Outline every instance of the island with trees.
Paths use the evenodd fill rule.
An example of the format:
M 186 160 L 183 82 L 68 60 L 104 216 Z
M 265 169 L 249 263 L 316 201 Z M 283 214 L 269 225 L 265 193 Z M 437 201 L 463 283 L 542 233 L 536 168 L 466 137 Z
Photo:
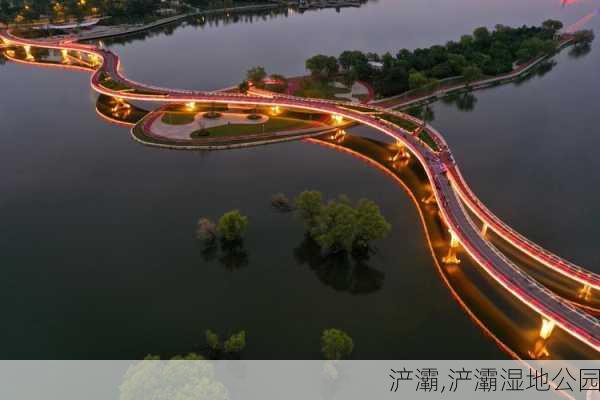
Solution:
M 556 20 L 547 20 L 539 26 L 524 26 L 515 28 L 497 24 L 493 30 L 483 27 L 476 28 L 472 34 L 466 34 L 456 41 L 450 41 L 445 44 L 411 50 L 401 49 L 394 55 L 388 52 L 384 54 L 366 53 L 355 50 L 344 51 L 337 57 L 319 54 L 306 60 L 306 69 L 310 72 L 310 76 L 304 78 L 299 88 L 292 94 L 309 97 L 333 98 L 336 91 L 335 82 L 340 82 L 347 86 L 356 81 L 366 82 L 373 87 L 377 96 L 381 98 L 398 95 L 416 89 L 435 90 L 446 80 L 457 78 L 468 84 L 484 78 L 503 75 L 542 56 L 551 55 L 564 43 L 568 42 L 580 47 L 588 45 L 594 38 L 593 31 L 582 31 L 571 34 L 560 34 L 563 24 Z

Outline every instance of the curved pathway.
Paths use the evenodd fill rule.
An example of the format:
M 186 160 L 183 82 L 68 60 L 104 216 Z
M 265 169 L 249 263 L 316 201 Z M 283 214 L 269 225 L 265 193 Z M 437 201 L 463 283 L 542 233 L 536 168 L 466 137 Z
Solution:
M 462 201 L 478 210 L 499 231 L 503 224 L 492 218 L 493 214 L 478 203 L 461 176 L 449 150 L 442 137 L 429 126 L 427 131 L 436 143 L 439 151 L 433 150 L 415 134 L 382 119 L 372 113 L 381 113 L 411 119 L 403 114 L 372 106 L 361 106 L 360 111 L 340 102 L 275 95 L 267 97 L 228 93 L 176 90 L 148 86 L 128 79 L 120 73 L 120 60 L 116 54 L 92 45 L 77 43 L 75 39 L 55 41 L 37 41 L 18 38 L 6 31 L 1 31 L 0 38 L 8 45 L 41 47 L 61 50 L 76 51 L 86 54 L 92 59 L 99 58 L 99 66 L 91 77 L 91 87 L 99 93 L 118 98 L 158 102 L 181 103 L 193 102 L 231 104 L 248 104 L 266 106 L 276 106 L 327 113 L 369 126 L 393 138 L 410 150 L 422 165 L 432 186 L 432 190 L 439 206 L 441 215 L 453 236 L 479 265 L 498 283 L 518 299 L 538 313 L 545 319 L 553 322 L 566 332 L 598 352 L 600 348 L 600 324 L 598 320 L 579 310 L 544 287 L 531 277 L 523 272 L 511 261 L 485 239 L 469 217 Z M 558 271 L 569 278 L 582 281 L 595 289 L 600 288 L 600 280 L 598 276 L 560 259 L 556 260 L 545 252 L 532 249 L 536 256 L 545 261 L 545 265 Z M 102 85 L 102 80 L 107 74 L 112 81 L 128 87 L 128 90 L 115 90 Z M 516 245 L 524 247 L 529 246 L 519 235 L 514 235 Z

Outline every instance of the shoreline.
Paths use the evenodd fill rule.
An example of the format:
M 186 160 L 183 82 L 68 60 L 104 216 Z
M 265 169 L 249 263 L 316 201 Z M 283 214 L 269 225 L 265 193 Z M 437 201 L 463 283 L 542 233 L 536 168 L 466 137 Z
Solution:
M 142 32 L 181 21 L 191 17 L 202 16 L 206 16 L 228 12 L 233 12 L 256 11 L 281 8 L 280 4 L 268 4 L 264 4 L 243 6 L 228 8 L 224 8 L 208 10 L 199 10 L 183 14 L 176 15 L 171 17 L 163 18 L 147 24 L 130 27 L 130 26 L 119 25 L 106 28 L 111 29 L 115 32 L 92 32 L 88 35 L 78 35 L 76 41 L 87 41 L 126 36 Z

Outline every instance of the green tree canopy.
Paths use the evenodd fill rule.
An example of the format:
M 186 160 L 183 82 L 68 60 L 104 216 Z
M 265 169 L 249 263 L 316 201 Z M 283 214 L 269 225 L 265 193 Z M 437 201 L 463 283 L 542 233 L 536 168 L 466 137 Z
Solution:
M 323 331 L 321 338 L 321 349 L 325 358 L 331 360 L 341 360 L 350 356 L 354 348 L 354 343 L 350 336 L 342 330 L 334 329 L 328 329 Z
M 357 212 L 356 216 L 358 228 L 356 234 L 355 245 L 362 247 L 368 246 L 371 241 L 385 238 L 389 233 L 391 229 L 391 226 L 383 216 L 377 204 L 370 200 L 362 199 L 358 203 L 356 210 Z
M 317 191 L 304 191 L 298 195 L 295 200 L 295 204 L 300 217 L 304 223 L 306 230 L 310 232 L 317 226 L 320 215 L 321 216 L 324 207 L 322 194 Z
M 328 80 L 332 78 L 339 70 L 339 65 L 336 57 L 323 55 L 319 54 L 310 58 L 306 62 L 306 69 L 310 71 L 312 76 L 317 79 L 324 80 Z
M 548 19 L 542 23 L 542 27 L 553 32 L 557 32 L 563 28 L 563 24 L 561 21 L 550 19 Z
M 351 251 L 355 241 L 358 229 L 357 212 L 346 200 L 339 200 L 337 201 L 330 201 L 324 209 L 319 219 L 318 225 L 314 234 L 314 238 L 321 247 L 326 250 L 331 252 L 346 251 Z
M 224 214 L 219 220 L 217 227 L 218 232 L 222 235 L 224 240 L 229 241 L 234 241 L 242 239 L 248 225 L 248 218 L 240 213 L 239 210 L 233 210 Z
M 267 76 L 267 74 L 265 68 L 261 66 L 255 66 L 248 70 L 246 76 L 247 76 L 247 80 L 251 82 L 256 86 L 261 86 L 263 85 L 263 81 Z
M 469 65 L 464 68 L 463 69 L 461 73 L 464 79 L 468 84 L 476 81 L 480 79 L 483 75 L 481 70 L 477 66 L 473 65 Z
M 594 40 L 595 36 L 593 31 L 591 30 L 581 30 L 574 33 L 574 40 L 577 46 L 578 45 L 588 45 Z
M 410 89 L 417 89 L 422 88 L 428 84 L 429 80 L 425 75 L 424 73 L 416 71 L 412 71 L 409 75 L 408 82 L 409 80 L 409 85 Z
M 243 329 L 242 331 L 233 334 L 226 340 L 224 344 L 224 348 L 225 352 L 230 353 L 240 353 L 245 348 L 246 344 L 246 333 Z

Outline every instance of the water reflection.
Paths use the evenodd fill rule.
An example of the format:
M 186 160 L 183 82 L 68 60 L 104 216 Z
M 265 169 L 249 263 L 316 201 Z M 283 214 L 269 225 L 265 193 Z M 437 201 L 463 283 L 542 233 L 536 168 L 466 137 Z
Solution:
M 182 29 L 188 27 L 192 27 L 197 29 L 214 28 L 240 23 L 251 24 L 258 21 L 265 21 L 282 17 L 286 18 L 295 13 L 294 10 L 287 8 L 269 8 L 271 9 L 235 11 L 237 10 L 220 11 L 199 16 L 190 17 L 186 19 L 149 30 L 122 36 L 112 37 L 105 40 L 104 44 L 125 44 L 150 38 L 163 35 L 168 36 L 173 35 L 178 29 Z
M 458 110 L 468 112 L 473 111 L 477 102 L 477 98 L 471 91 L 466 91 L 461 93 L 453 93 L 441 99 L 446 104 L 455 105 Z
M 542 77 L 552 71 L 557 64 L 556 60 L 552 59 L 548 59 L 541 63 L 530 73 L 521 76 L 514 81 L 514 85 L 519 86 L 528 81 L 536 77 Z
M 568 54 L 573 58 L 577 59 L 583 57 L 587 55 L 591 52 L 592 48 L 592 46 L 588 43 L 579 46 L 575 46 L 571 48 Z
M 242 239 L 237 241 L 221 241 L 221 255 L 218 259 L 220 264 L 228 271 L 234 271 L 242 268 L 248 265 L 249 261 L 248 253 L 245 248 Z
M 414 203 L 422 221 L 426 240 L 430 248 L 434 263 L 451 294 L 477 326 L 503 350 L 513 358 L 561 359 L 585 359 L 599 356 L 586 346 L 575 340 L 557 327 L 551 337 L 540 337 L 540 328 L 543 324 L 540 316 L 507 292 L 485 273 L 460 247 L 452 248 L 450 239 L 444 224 L 439 216 L 435 202 L 428 201 L 431 190 L 428 182 L 419 163 L 414 161 L 402 167 L 398 167 L 389 159 L 395 150 L 393 146 L 373 140 L 347 134 L 342 143 L 333 142 L 327 136 L 316 139 L 309 139 L 310 143 L 320 144 L 338 151 L 348 153 L 362 161 L 382 171 L 403 187 Z M 343 269 L 335 274 L 326 269 L 327 263 L 320 259 L 316 249 L 311 250 L 310 243 L 302 244 L 306 245 L 299 253 L 301 262 L 312 263 L 320 276 L 327 278 L 326 282 L 347 282 L 349 273 Z M 452 252 L 455 257 L 447 257 Z
M 334 254 L 322 255 L 321 246 L 308 236 L 305 236 L 302 242 L 294 251 L 294 256 L 298 263 L 302 265 L 308 265 L 323 284 L 337 291 L 347 292 L 353 294 L 367 294 L 375 292 L 382 288 L 385 275 L 383 272 L 371 267 L 367 263 L 368 257 L 353 257 L 344 252 Z

